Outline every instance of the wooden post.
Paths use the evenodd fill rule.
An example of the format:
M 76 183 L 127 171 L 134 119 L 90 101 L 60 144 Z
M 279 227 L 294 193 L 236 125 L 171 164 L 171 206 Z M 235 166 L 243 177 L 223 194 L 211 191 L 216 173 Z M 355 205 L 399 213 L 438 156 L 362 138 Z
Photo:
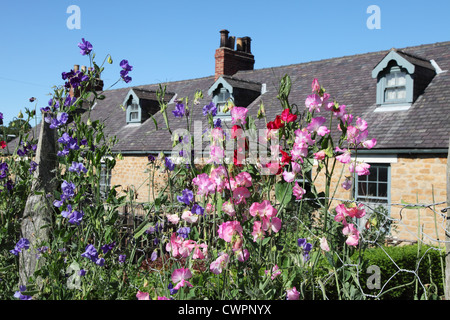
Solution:
M 30 241 L 30 250 L 25 250 L 21 252 L 19 262 L 19 285 L 26 285 L 28 279 L 39 267 L 44 262 L 43 258 L 37 259 L 36 254 L 36 250 L 41 242 L 49 239 L 52 211 L 53 213 L 52 199 L 48 198 L 46 194 L 52 194 L 56 186 L 57 153 L 57 136 L 56 129 L 51 129 L 48 123 L 42 120 L 37 148 L 35 161 L 38 165 L 34 174 L 34 178 L 24 211 L 21 227 L 23 237 Z
M 446 210 L 447 217 L 445 237 L 445 245 L 446 249 L 445 262 L 446 267 L 445 268 L 445 288 L 444 286 L 445 298 L 446 300 L 450 300 L 450 218 L 450 162 L 450 139 L 449 142 L 449 147 L 447 159 L 447 172 L 446 176 L 447 182 L 447 212 Z

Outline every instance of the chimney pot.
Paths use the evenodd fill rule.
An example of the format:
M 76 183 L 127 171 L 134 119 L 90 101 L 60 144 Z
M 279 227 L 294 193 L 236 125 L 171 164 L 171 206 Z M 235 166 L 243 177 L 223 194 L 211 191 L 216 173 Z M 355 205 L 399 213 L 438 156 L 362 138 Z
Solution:
M 225 29 L 221 30 L 220 31 L 220 47 L 227 47 L 228 37 L 229 31 Z

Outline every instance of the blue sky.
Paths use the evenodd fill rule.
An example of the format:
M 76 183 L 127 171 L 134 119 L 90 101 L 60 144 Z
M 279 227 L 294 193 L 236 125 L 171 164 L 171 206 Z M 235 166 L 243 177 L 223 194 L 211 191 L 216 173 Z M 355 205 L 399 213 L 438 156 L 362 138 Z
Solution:
M 101 62 L 107 54 L 111 54 L 114 63 L 107 66 L 102 77 L 107 88 L 119 78 L 119 62 L 126 58 L 134 68 L 130 75 L 134 79 L 130 84 L 120 83 L 113 88 L 203 77 L 214 74 L 214 53 L 219 44 L 219 30 L 228 29 L 231 35 L 238 37 L 248 36 L 252 38 L 252 52 L 255 56 L 255 68 L 265 68 L 355 54 L 445 41 L 449 41 L 450 21 L 450 0 L 417 1 L 413 0 L 323 0 L 319 2 L 298 0 L 258 1 L 249 0 L 205 1 L 152 0 L 106 1 L 65 0 L 19 1 L 3 0 L 0 5 L 0 30 L 2 43 L 0 53 L 0 111 L 4 116 L 4 123 L 8 124 L 25 107 L 38 109 L 47 105 L 53 85 L 62 85 L 61 72 L 70 70 L 74 64 L 89 65 L 88 57 L 80 55 L 77 45 L 83 37 L 93 44 L 97 62 Z M 366 11 L 371 4 L 380 7 L 381 29 L 369 29 L 365 23 L 371 14 Z M 71 15 L 66 9 L 72 5 L 77 5 L 80 9 L 81 29 L 69 29 L 66 24 Z M 35 96 L 38 100 L 33 104 L 27 100 Z

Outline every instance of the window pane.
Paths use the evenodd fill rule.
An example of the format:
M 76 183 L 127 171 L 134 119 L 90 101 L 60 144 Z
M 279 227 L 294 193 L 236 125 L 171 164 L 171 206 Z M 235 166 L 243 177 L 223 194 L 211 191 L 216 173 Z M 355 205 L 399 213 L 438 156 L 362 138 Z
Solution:
M 130 119 L 133 120 L 138 120 L 138 112 L 131 112 L 130 115 Z
M 395 74 L 387 74 L 386 77 L 386 85 L 389 86 L 395 86 L 396 83 Z
M 379 183 L 378 186 L 378 197 L 387 197 L 387 183 Z
M 404 73 L 397 73 L 397 75 L 396 80 L 397 78 L 396 85 L 398 86 L 402 86 L 406 85 L 406 74 Z
M 385 96 L 385 100 L 395 100 L 396 98 L 396 93 L 395 89 L 386 89 Z
M 388 168 L 386 167 L 378 167 L 378 174 L 379 174 L 378 178 L 380 182 L 388 182 Z
M 367 195 L 372 197 L 376 197 L 377 195 L 377 184 L 375 183 L 368 183 L 368 193 Z
M 368 176 L 368 180 L 371 181 L 377 181 L 377 175 L 378 177 L 377 170 L 378 172 L 378 167 L 371 167 L 370 170 L 370 175 Z
M 359 196 L 363 196 L 367 194 L 367 185 L 364 181 L 364 183 L 358 183 L 358 194 Z
M 397 99 L 406 99 L 406 90 L 403 86 L 403 88 L 397 88 Z

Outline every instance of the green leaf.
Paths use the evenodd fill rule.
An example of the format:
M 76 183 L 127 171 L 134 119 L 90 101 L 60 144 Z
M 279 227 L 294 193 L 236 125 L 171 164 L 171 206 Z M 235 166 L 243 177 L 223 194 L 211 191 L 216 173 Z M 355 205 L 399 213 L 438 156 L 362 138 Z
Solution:
M 276 198 L 280 203 L 281 204 L 285 205 L 290 202 L 290 201 L 292 197 L 292 186 L 288 183 L 277 183 L 275 187 L 275 194 Z
M 148 223 L 141 223 L 137 229 L 135 231 L 134 238 L 136 239 L 142 236 L 147 229 L 153 224 L 150 222 L 146 222 Z

